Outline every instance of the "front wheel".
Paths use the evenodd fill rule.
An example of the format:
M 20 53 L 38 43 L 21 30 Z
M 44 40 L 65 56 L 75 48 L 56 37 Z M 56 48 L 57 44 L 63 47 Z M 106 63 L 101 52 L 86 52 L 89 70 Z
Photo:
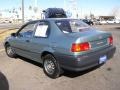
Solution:
M 15 58 L 17 56 L 13 48 L 8 44 L 5 45 L 5 50 L 7 55 L 12 58 Z
M 43 65 L 43 69 L 45 74 L 49 77 L 54 79 L 58 77 L 59 77 L 59 76 L 61 72 L 61 70 L 59 64 L 56 60 L 52 55 L 49 54 L 47 55 L 42 59 L 44 60 Z

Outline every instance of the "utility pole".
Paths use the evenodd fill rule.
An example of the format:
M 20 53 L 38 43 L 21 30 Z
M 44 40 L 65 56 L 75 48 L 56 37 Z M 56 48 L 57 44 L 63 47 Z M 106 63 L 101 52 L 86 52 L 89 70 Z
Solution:
M 24 23 L 24 0 L 22 0 L 22 23 Z

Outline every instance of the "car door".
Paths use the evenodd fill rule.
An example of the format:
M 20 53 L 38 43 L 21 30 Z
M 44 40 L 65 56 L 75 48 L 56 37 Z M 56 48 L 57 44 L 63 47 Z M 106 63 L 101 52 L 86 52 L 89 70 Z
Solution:
M 32 22 L 30 23 L 29 23 L 23 26 L 17 33 L 17 35 L 14 40 L 14 45 L 13 45 L 15 48 L 16 53 L 27 58 L 30 58 L 31 60 L 32 56 L 34 56 L 32 52 L 31 53 L 32 49 L 31 46 L 32 48 L 32 42 L 31 41 L 33 37 L 33 34 L 37 24 L 37 22 Z
M 34 54 L 33 58 L 34 58 L 35 61 L 42 63 L 41 57 L 41 53 L 44 51 L 48 51 L 50 40 L 49 36 L 50 32 L 50 26 L 49 22 L 45 21 L 41 21 L 37 24 L 36 29 L 34 33 L 32 40 L 31 38 L 31 42 L 32 46 L 31 49 Z

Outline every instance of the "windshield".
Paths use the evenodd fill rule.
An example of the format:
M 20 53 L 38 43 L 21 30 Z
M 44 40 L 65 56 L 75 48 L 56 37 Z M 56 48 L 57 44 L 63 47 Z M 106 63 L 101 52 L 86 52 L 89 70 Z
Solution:
M 78 32 L 89 30 L 90 26 L 80 20 L 66 19 L 62 20 L 57 20 L 56 23 L 59 28 L 65 33 L 69 33 Z

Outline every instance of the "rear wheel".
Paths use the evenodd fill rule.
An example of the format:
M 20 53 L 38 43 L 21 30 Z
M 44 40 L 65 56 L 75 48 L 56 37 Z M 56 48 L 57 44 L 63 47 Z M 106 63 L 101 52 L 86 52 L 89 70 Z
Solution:
M 43 59 L 44 60 L 43 65 L 43 69 L 45 74 L 49 77 L 54 79 L 58 77 L 59 77 L 60 73 L 61 75 L 61 70 L 59 64 L 54 57 L 50 54 L 46 55 Z
M 12 58 L 15 58 L 17 56 L 13 48 L 8 44 L 5 45 L 5 50 L 7 55 Z

